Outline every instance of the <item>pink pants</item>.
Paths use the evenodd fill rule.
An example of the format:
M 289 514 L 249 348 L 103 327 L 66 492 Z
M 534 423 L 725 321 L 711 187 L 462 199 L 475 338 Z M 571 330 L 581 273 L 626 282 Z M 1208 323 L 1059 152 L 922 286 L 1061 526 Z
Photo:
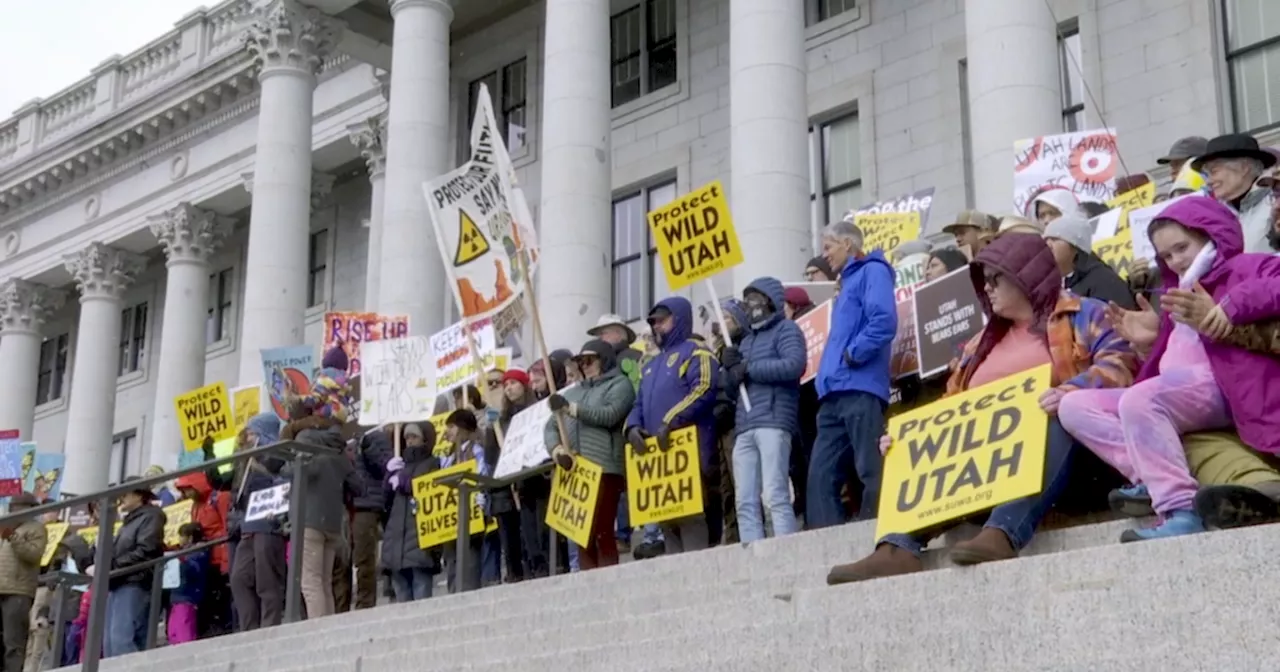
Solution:
M 197 640 L 197 610 L 196 605 L 188 603 L 176 603 L 171 605 L 167 623 L 167 636 L 169 644 L 179 644 Z

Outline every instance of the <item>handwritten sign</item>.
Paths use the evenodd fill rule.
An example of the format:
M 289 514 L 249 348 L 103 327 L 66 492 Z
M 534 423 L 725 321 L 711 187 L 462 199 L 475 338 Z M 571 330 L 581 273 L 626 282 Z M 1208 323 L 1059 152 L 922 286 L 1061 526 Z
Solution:
M 1034 219 L 1035 213 L 1029 210 L 1037 196 L 1051 189 L 1066 189 L 1080 202 L 1087 201 L 1105 203 L 1114 196 L 1116 172 L 1119 165 L 1119 159 L 1114 128 L 1035 137 L 1016 141 L 1014 145 L 1014 210 Z
M 265 519 L 288 513 L 290 501 L 290 483 L 283 483 L 278 485 L 251 493 L 245 516 L 245 521 L 253 521 Z
M 236 434 L 246 426 L 249 419 L 261 413 L 261 385 L 251 385 L 232 389 L 232 396 L 234 419 L 234 427 Z
M 235 429 L 233 413 L 226 385 L 219 381 L 175 397 L 175 405 L 181 430 L 184 446 L 187 451 L 199 451 L 206 437 L 212 437 L 214 442 L 235 436 Z
M 890 212 L 878 214 L 856 215 L 855 224 L 863 233 L 863 249 L 868 252 L 878 249 L 888 253 L 903 243 L 917 239 L 920 235 L 921 223 L 920 213 L 916 211 Z
M 519 471 L 539 465 L 550 459 L 544 438 L 544 431 L 552 416 L 547 399 L 543 399 L 521 411 L 514 416 L 504 436 L 504 441 L 494 473 L 495 478 L 504 478 Z
M 718 180 L 647 213 L 647 219 L 657 245 L 670 289 L 674 291 L 742 263 L 743 253 L 736 233 L 723 187 Z
M 472 382 L 480 373 L 476 368 L 476 356 L 472 354 L 471 345 L 466 335 L 463 323 L 459 322 L 446 328 L 430 337 L 430 351 L 435 360 L 436 382 L 438 393 L 442 394 Z M 484 320 L 471 325 L 472 338 L 483 362 L 485 372 L 496 367 L 496 336 L 491 321 Z
M 347 373 L 352 376 L 358 375 L 362 372 L 360 347 L 362 343 L 393 338 L 402 338 L 409 335 L 409 317 L 404 315 L 392 316 L 369 312 L 346 312 L 330 311 L 324 315 L 324 325 L 323 352 L 328 352 L 339 344 L 347 355 L 349 364 Z
M 365 425 L 418 421 L 429 418 L 434 410 L 436 391 L 433 353 L 428 338 L 424 336 L 410 337 L 367 342 L 362 347 L 362 362 L 360 416 Z

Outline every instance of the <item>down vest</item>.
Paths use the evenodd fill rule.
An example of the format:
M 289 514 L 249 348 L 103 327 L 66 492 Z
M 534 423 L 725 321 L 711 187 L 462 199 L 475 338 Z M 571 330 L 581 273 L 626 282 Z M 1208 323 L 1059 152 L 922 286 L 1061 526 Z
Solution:
M 742 341 L 739 348 L 746 366 L 746 388 L 751 407 L 749 412 L 743 404 L 738 403 L 735 419 L 735 431 L 739 434 L 753 429 L 766 428 L 782 429 L 793 435 L 798 435 L 800 384 L 807 362 L 805 339 L 799 327 L 783 316 L 784 288 L 780 281 L 771 277 L 763 277 L 747 285 L 747 291 L 754 290 L 768 296 L 777 311 L 759 327 L 744 324 Z

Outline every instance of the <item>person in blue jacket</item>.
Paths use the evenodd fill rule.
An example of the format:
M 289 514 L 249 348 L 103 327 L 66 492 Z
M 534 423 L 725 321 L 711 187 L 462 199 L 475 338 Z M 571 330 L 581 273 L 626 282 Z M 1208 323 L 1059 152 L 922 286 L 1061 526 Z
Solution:
M 882 457 L 877 444 L 885 428 L 885 410 L 889 400 L 891 351 L 897 328 L 894 270 L 879 249 L 863 254 L 863 233 L 851 222 L 839 221 L 826 227 L 823 238 L 823 255 L 838 274 L 840 291 L 835 298 L 828 336 L 815 381 L 819 402 L 816 439 L 810 459 L 806 521 L 812 529 L 844 523 L 847 518 L 840 502 L 840 489 L 854 470 L 863 486 L 858 519 L 876 518 L 881 479 Z
M 638 397 L 627 421 L 627 441 L 635 452 L 642 454 L 648 451 L 644 440 L 652 435 L 662 450 L 669 449 L 669 435 L 674 430 L 694 426 L 697 430 L 704 502 L 708 491 L 718 486 L 719 461 L 716 446 L 714 410 L 720 369 L 710 350 L 692 339 L 693 311 L 690 302 L 682 297 L 671 297 L 659 302 L 649 313 L 648 320 L 660 351 L 658 355 L 643 365 Z M 661 523 L 667 554 L 704 549 L 709 545 L 709 532 L 706 515 L 701 514 Z
M 735 422 L 736 436 L 732 453 L 733 475 L 738 526 L 741 542 L 763 540 L 765 532 L 761 511 L 762 488 L 765 505 L 769 508 L 775 536 L 787 535 L 798 531 L 789 485 L 790 454 L 793 436 L 799 433 L 798 417 L 800 384 L 807 362 L 805 339 L 798 325 L 784 318 L 784 286 L 773 277 L 763 277 L 750 283 L 743 292 L 746 322 L 742 326 L 741 343 L 736 347 L 726 347 L 719 358 L 724 370 L 725 388 L 730 394 L 739 394 L 735 387 L 744 386 L 751 407 L 737 403 Z

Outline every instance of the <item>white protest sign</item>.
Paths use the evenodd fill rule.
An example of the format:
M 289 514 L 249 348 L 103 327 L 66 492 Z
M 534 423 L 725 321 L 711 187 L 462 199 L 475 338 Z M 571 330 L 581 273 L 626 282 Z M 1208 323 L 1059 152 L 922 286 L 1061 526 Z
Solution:
M 504 440 L 498 463 L 495 468 L 494 477 L 499 479 L 531 467 L 541 464 L 549 459 L 549 452 L 544 439 L 544 430 L 552 415 L 547 398 L 515 414 L 504 436 Z
M 363 342 L 361 349 L 362 362 L 360 416 L 363 425 L 377 425 L 425 420 L 432 417 L 437 394 L 434 365 L 435 361 L 428 338 L 423 335 L 402 338 Z
M 174 558 L 164 562 L 162 577 L 162 589 L 171 590 L 179 588 L 181 584 L 180 559 Z
M 285 483 L 266 489 L 251 493 L 245 517 L 245 521 L 255 521 L 287 513 L 289 509 L 289 501 L 290 483 Z
M 1134 259 L 1144 259 L 1148 260 L 1150 268 L 1156 268 L 1156 252 L 1148 234 L 1148 230 L 1153 220 L 1157 217 L 1170 205 L 1183 199 L 1190 198 L 1205 197 L 1199 194 L 1187 194 L 1142 208 L 1135 209 L 1129 212 L 1129 223 L 1131 234 Z
M 1052 189 L 1066 189 L 1080 202 L 1088 201 L 1105 203 L 1115 195 L 1115 179 L 1119 165 L 1119 159 L 1114 128 L 1034 137 L 1014 142 L 1014 210 L 1034 219 L 1034 212 L 1028 212 L 1029 206 L 1039 194 Z
M 446 328 L 430 337 L 430 350 L 435 362 L 437 394 L 445 393 L 472 381 L 479 373 L 476 369 L 476 357 L 472 354 L 463 324 L 459 322 Z M 496 336 L 492 322 L 484 320 L 471 324 L 471 330 L 474 341 L 486 371 L 496 367 Z

